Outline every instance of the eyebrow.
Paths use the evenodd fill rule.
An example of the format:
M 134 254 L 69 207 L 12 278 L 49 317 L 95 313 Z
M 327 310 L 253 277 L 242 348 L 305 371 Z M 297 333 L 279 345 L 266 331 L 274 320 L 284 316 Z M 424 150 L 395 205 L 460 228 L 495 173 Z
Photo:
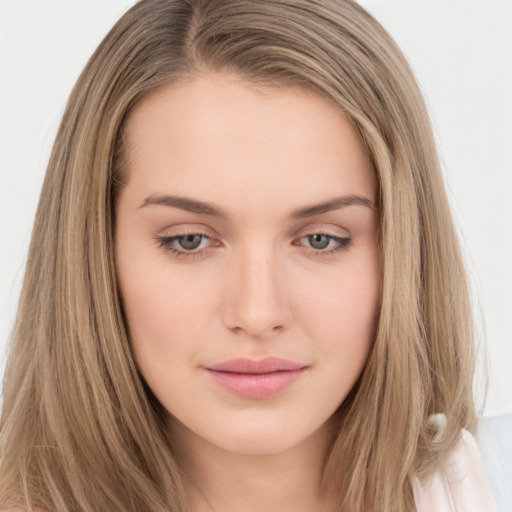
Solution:
M 186 211 L 194 213 L 227 219 L 228 215 L 221 209 L 209 203 L 196 200 L 180 196 L 162 195 L 151 195 L 144 200 L 140 207 L 141 208 L 151 205 L 158 205 L 176 208 Z
M 354 195 L 348 195 L 350 196 L 345 196 L 334 198 L 318 204 L 296 210 L 291 215 L 291 219 L 302 219 L 335 210 L 354 205 L 358 205 L 366 207 L 372 210 L 376 210 L 376 207 L 374 203 L 365 197 Z
M 140 207 L 141 208 L 151 205 L 157 205 L 177 208 L 192 213 L 225 219 L 229 217 L 226 212 L 219 207 L 209 203 L 181 196 L 163 195 L 150 195 L 142 203 Z M 364 197 L 355 195 L 350 195 L 335 198 L 313 205 L 295 210 L 291 213 L 290 218 L 297 220 L 303 219 L 331 211 L 354 205 L 358 205 L 366 207 L 372 210 L 376 210 L 375 204 L 370 200 Z

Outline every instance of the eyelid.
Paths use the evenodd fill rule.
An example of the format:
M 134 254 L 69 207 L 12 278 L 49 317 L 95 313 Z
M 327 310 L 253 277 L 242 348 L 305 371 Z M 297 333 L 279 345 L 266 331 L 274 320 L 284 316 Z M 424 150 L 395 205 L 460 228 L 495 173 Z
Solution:
M 202 234 L 210 238 L 222 239 L 221 236 L 206 225 L 198 223 L 199 224 L 179 224 L 168 226 L 164 229 L 160 230 L 156 236 L 160 238 L 169 238 L 183 236 L 190 234 Z
M 295 238 L 316 234 L 324 234 L 328 236 L 336 237 L 341 238 L 350 238 L 351 236 L 350 232 L 346 229 L 336 225 L 328 223 L 316 223 L 312 224 L 309 224 L 297 230 L 293 236 Z

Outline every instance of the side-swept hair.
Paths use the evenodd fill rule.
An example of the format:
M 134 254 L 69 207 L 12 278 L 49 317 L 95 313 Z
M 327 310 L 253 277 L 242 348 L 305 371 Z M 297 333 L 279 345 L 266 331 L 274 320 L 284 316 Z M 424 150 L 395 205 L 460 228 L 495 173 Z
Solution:
M 390 36 L 372 16 L 351 0 L 141 0 L 122 17 L 105 38 L 87 64 L 70 96 L 49 162 L 36 217 L 21 298 L 4 384 L 4 402 L 0 427 L 0 506 L 41 507 L 49 512 L 162 512 L 187 510 L 181 477 L 164 429 L 162 409 L 138 373 L 127 334 L 116 279 L 113 252 L 115 190 L 124 185 L 122 124 L 131 108 L 147 93 L 174 81 L 194 78 L 207 70 L 234 73 L 242 79 L 269 87 L 303 87 L 324 97 L 347 115 L 364 141 L 378 177 L 380 195 L 383 285 L 378 331 L 362 376 L 337 413 L 339 430 L 325 466 L 324 490 L 337 494 L 339 509 L 361 512 L 405 511 L 414 510 L 413 481 L 429 476 L 441 455 L 454 446 L 462 428 L 473 430 L 475 420 L 472 390 L 473 360 L 473 332 L 466 278 L 448 205 L 427 110 L 408 63 Z M 428 419 L 437 412 L 446 415 L 442 438 Z

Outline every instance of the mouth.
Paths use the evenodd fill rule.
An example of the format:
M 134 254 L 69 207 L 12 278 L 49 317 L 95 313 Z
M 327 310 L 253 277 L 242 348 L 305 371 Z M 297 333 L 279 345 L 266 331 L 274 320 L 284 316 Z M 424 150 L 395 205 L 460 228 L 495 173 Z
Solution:
M 242 358 L 230 360 L 216 365 L 204 368 L 214 382 L 229 392 L 242 398 L 259 400 L 273 397 L 288 388 L 304 374 L 309 365 L 274 357 L 269 357 L 259 361 Z

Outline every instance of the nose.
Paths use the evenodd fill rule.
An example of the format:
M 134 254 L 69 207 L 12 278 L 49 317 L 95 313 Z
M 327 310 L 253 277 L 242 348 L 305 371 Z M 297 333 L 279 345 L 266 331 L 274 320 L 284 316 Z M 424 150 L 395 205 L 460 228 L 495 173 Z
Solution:
M 289 325 L 290 315 L 284 278 L 279 270 L 278 257 L 270 247 L 253 247 L 241 252 L 229 264 L 228 278 L 229 282 L 227 299 L 224 311 L 224 323 L 228 329 L 238 334 L 257 339 L 270 337 L 285 329 Z

